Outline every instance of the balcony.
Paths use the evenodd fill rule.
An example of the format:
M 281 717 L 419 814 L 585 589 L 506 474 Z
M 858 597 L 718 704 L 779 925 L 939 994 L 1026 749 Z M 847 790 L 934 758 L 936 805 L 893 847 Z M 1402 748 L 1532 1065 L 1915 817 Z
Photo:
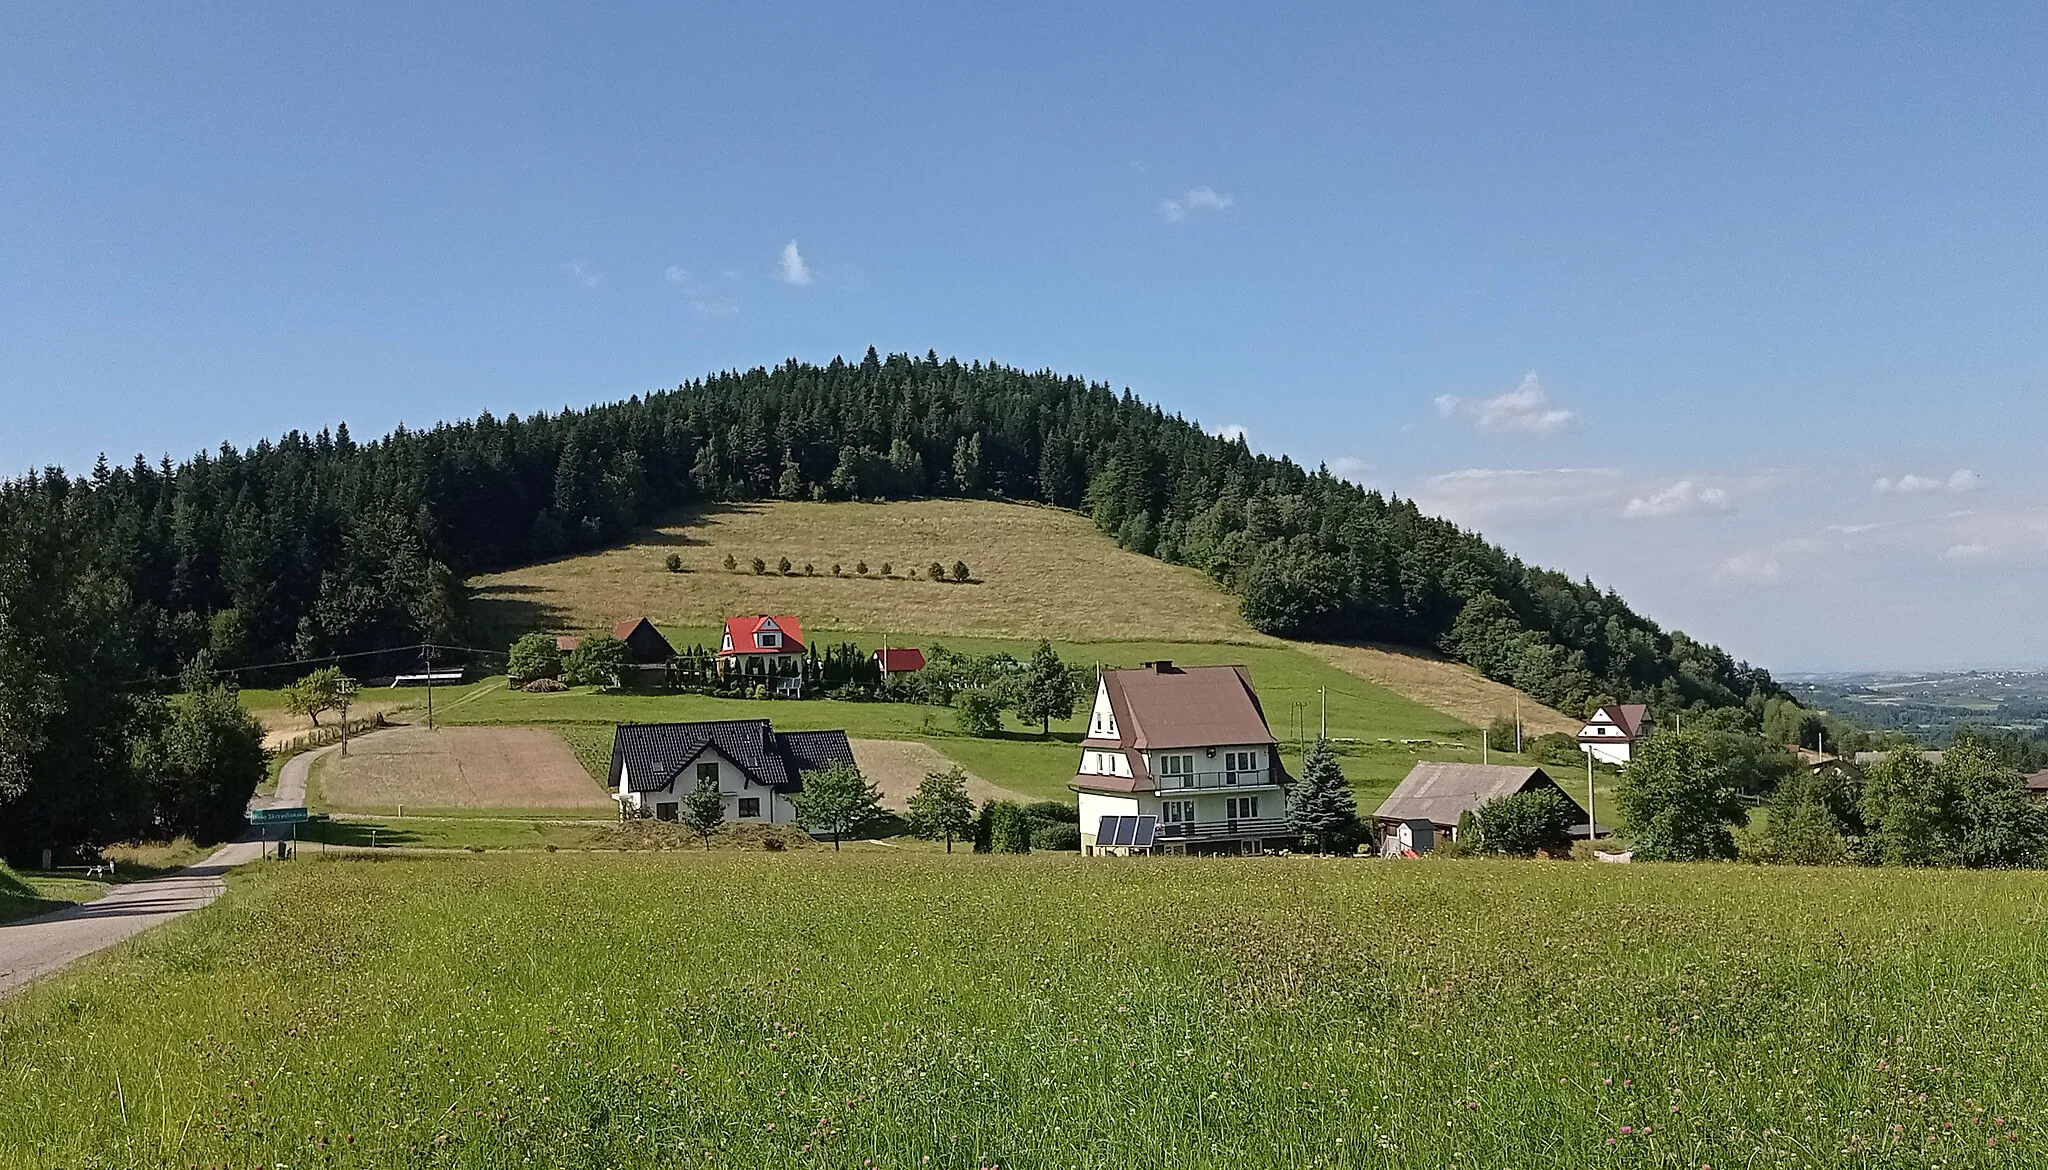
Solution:
M 1247 771 L 1221 771 L 1186 773 L 1175 775 L 1155 775 L 1156 790 L 1161 793 L 1201 790 L 1264 788 L 1273 790 L 1279 787 L 1265 769 Z
M 1182 843 L 1289 836 L 1291 831 L 1283 818 L 1259 818 L 1255 819 L 1216 820 L 1196 822 L 1160 823 L 1156 830 L 1156 840 L 1161 843 Z

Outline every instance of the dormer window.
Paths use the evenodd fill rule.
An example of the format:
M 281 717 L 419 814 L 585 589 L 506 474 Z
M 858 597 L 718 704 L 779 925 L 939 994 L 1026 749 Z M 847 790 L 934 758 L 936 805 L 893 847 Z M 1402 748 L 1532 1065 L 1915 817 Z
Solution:
M 779 649 L 782 644 L 782 635 L 777 631 L 765 629 L 758 634 L 758 641 L 761 647 L 767 649 Z

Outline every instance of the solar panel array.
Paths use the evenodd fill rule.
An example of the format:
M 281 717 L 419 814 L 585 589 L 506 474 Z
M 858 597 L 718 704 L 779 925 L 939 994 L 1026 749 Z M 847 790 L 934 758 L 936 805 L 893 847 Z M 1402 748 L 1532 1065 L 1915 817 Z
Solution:
M 1127 847 L 1150 848 L 1155 844 L 1157 817 L 1153 815 L 1134 815 L 1130 816 L 1105 816 L 1100 819 L 1096 841 L 1097 847 Z

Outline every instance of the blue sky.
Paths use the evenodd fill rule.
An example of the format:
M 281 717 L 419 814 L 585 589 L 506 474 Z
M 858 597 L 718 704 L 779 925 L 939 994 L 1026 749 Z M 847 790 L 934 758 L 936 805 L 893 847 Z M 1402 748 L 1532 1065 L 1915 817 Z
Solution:
M 2048 664 L 2048 621 L 2038 586 L 2048 562 L 2048 179 L 2048 9 L 2014 6 L 1669 10 L 1327 7 L 746 5 L 539 8 L 15 5 L 0 21 L 0 469 L 196 450 L 346 419 L 356 431 L 610 399 L 718 369 L 881 348 L 977 357 L 1084 374 L 1451 515 L 1534 560 L 1613 586 L 1650 614 L 1776 669 Z

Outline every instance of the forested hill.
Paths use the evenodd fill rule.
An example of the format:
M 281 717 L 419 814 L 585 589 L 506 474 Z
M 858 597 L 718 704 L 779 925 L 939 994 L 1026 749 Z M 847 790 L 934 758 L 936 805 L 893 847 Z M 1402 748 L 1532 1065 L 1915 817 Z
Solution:
M 1072 376 L 869 351 L 863 360 L 725 373 L 632 400 L 556 414 L 479 418 L 357 443 L 344 427 L 160 465 L 100 466 L 81 479 L 51 469 L 0 486 L 0 660 L 121 662 L 127 675 L 173 674 L 202 649 L 225 666 L 462 637 L 462 577 L 612 541 L 664 510 L 693 500 L 987 495 L 1083 509 L 1127 548 L 1200 568 L 1241 596 L 1246 618 L 1264 632 L 1330 639 L 1368 639 L 1441 649 L 1564 710 L 1580 711 L 1593 699 L 1645 700 L 1663 708 L 1738 704 L 1782 693 L 1766 673 L 1634 613 L 1617 595 L 1528 564 L 1413 505 L 1218 437 L 1137 398 Z

